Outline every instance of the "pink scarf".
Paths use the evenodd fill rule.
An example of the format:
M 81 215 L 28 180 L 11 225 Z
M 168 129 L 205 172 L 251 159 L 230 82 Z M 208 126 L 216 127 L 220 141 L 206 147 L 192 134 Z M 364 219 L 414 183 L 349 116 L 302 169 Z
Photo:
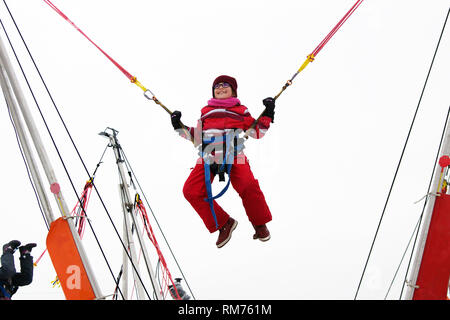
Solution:
M 235 97 L 229 97 L 231 98 L 223 99 L 217 99 L 213 98 L 208 101 L 208 106 L 217 107 L 232 107 L 238 105 L 240 105 L 240 100 Z

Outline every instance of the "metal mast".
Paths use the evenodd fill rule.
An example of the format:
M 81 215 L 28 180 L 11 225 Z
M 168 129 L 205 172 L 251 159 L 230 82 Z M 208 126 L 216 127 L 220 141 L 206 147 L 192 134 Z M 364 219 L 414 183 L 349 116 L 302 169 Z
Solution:
M 144 299 L 144 292 L 142 280 L 137 274 L 137 259 L 135 243 L 134 244 L 133 229 L 137 237 L 138 244 L 141 249 L 145 264 L 146 269 L 150 278 L 156 297 L 159 300 L 163 299 L 161 293 L 162 291 L 154 274 L 150 259 L 143 238 L 139 231 L 135 215 L 133 213 L 134 201 L 130 193 L 129 186 L 127 182 L 126 173 L 121 147 L 117 138 L 118 131 L 108 127 L 105 131 L 99 134 L 109 138 L 115 156 L 118 169 L 120 182 L 119 187 L 121 198 L 124 217 L 124 236 L 125 242 L 131 257 L 131 262 L 136 268 L 133 268 L 134 281 L 137 289 L 138 299 Z M 122 279 L 127 279 L 128 261 L 128 254 L 124 250 Z M 124 280 L 122 292 L 126 298 L 128 284 Z M 106 132 L 108 129 L 111 133 Z
M 427 199 L 428 203 L 423 218 L 423 224 L 420 235 L 418 239 L 418 243 L 408 280 L 406 281 L 407 289 L 404 295 L 403 299 L 410 300 L 413 298 L 414 292 L 417 288 L 417 280 L 423 257 L 426 241 L 427 239 L 436 199 L 437 196 L 439 196 L 438 191 L 440 179 L 440 171 L 438 166 L 436 166 L 431 187 Z M 447 126 L 445 129 L 444 137 L 438 160 L 445 155 L 450 155 L 450 125 L 447 118 Z
M 0 84 L 2 88 L 12 120 L 17 131 L 18 138 L 29 169 L 32 180 L 38 194 L 45 218 L 48 224 L 52 221 L 54 221 L 54 217 L 50 203 L 44 189 L 41 176 L 35 159 L 32 153 L 29 140 L 22 129 L 24 127 L 23 120 L 17 112 L 17 107 L 12 94 L 12 90 L 8 81 L 7 78 L 6 72 L 2 64 L 0 64 Z
M 2 89 L 4 93 L 15 126 L 28 164 L 30 168 L 31 175 L 39 196 L 47 222 L 50 225 L 55 219 L 47 197 L 44 190 L 44 184 L 41 178 L 26 135 L 26 127 L 33 143 L 48 181 L 49 186 L 59 186 L 57 179 L 45 148 L 31 114 L 26 100 L 24 96 L 10 61 L 2 39 L 0 37 L 0 65 L 1 69 L 0 76 Z M 71 231 L 91 285 L 97 298 L 101 298 L 102 296 L 91 268 L 79 236 L 74 227 L 73 221 L 69 219 L 68 221 Z M 53 194 L 62 217 L 67 217 L 70 213 L 61 190 Z M 20 112 L 27 126 L 25 127 L 19 116 Z

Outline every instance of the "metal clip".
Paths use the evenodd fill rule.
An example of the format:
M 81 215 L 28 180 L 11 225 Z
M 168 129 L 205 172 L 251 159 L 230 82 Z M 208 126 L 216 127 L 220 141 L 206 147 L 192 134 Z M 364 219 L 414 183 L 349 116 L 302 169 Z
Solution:
M 149 100 L 154 100 L 154 94 L 148 89 L 144 92 L 144 96 Z

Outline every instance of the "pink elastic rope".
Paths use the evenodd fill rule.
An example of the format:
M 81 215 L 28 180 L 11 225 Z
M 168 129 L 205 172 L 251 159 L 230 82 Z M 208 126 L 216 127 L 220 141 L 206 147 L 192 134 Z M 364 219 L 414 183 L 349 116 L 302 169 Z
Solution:
M 61 11 L 49 0 L 42 0 L 47 4 L 54 10 L 63 18 L 68 22 L 77 30 L 89 41 L 108 58 L 118 69 L 122 71 L 122 72 L 130 81 L 134 81 L 134 77 L 126 70 L 111 57 L 94 42 L 77 26 Z

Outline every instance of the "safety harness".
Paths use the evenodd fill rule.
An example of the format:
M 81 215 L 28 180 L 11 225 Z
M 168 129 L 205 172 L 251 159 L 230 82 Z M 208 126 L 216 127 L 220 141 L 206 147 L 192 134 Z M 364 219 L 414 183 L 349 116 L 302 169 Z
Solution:
M 238 137 L 239 131 L 234 129 L 219 136 L 213 136 L 208 138 L 203 136 L 200 154 L 203 160 L 205 181 L 207 196 L 204 200 L 208 202 L 215 222 L 216 228 L 217 230 L 219 228 L 214 206 L 214 200 L 223 196 L 228 189 L 231 181 L 229 176 L 231 171 L 234 160 L 238 153 L 244 150 L 243 139 Z M 223 189 L 217 195 L 213 196 L 212 191 L 211 176 L 219 175 L 219 181 L 225 181 L 225 172 L 228 176 L 228 181 Z M 217 156 L 214 154 L 221 151 L 223 155 L 219 162 L 216 162 Z

